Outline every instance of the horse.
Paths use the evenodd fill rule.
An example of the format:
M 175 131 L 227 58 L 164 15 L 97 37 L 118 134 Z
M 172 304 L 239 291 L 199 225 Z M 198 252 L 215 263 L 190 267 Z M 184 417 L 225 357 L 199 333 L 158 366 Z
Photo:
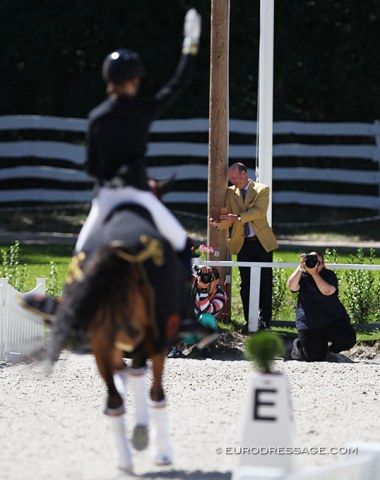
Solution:
M 158 233 L 148 212 L 139 205 L 126 204 L 117 206 L 107 217 L 101 230 L 91 237 L 87 246 L 72 259 L 63 300 L 53 322 L 47 352 L 48 363 L 52 367 L 71 332 L 85 332 L 100 375 L 105 383 L 107 394 L 104 412 L 108 418 L 115 440 L 119 468 L 129 473 L 133 471 L 132 453 L 126 433 L 125 396 L 129 385 L 134 396 L 136 416 L 131 442 L 135 450 L 143 450 L 150 444 L 152 458 L 155 465 L 167 465 L 172 463 L 173 453 L 168 429 L 166 399 L 162 383 L 165 361 L 169 347 L 175 341 L 180 321 L 184 270 L 178 256 L 169 243 Z M 145 377 L 149 359 L 151 364 L 153 378 L 148 401 L 145 389 Z M 124 359 L 127 355 L 132 361 L 128 367 Z

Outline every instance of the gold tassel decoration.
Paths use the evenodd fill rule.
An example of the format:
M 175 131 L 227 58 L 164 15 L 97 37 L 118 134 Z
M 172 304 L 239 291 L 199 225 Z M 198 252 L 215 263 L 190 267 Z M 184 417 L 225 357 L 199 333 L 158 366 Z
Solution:
M 71 261 L 68 269 L 68 273 L 66 279 L 66 283 L 69 284 L 73 283 L 75 281 L 79 281 L 83 279 L 83 272 L 81 269 L 81 265 L 84 260 L 86 256 L 86 254 L 82 251 L 77 254 L 77 255 L 73 257 Z
M 117 249 L 116 254 L 121 258 L 129 262 L 134 263 L 140 263 L 145 261 L 150 258 L 152 258 L 152 260 L 156 266 L 162 266 L 164 263 L 164 255 L 162 243 L 161 244 L 160 240 L 154 239 L 146 235 L 142 235 L 140 238 L 141 243 L 146 247 L 136 254 L 128 253 L 120 249 L 124 246 L 122 242 L 117 241 L 111 242 L 111 246 Z

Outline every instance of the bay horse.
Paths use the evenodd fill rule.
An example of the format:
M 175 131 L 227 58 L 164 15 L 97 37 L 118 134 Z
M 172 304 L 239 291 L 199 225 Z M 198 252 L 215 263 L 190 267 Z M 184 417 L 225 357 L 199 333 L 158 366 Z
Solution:
M 91 237 L 88 245 L 72 259 L 63 301 L 52 324 L 50 341 L 48 347 L 48 361 L 52 366 L 58 359 L 71 330 L 86 332 L 99 372 L 107 387 L 107 397 L 104 412 L 107 416 L 114 435 L 118 457 L 118 468 L 131 473 L 133 468 L 131 449 L 126 435 L 125 400 L 127 388 L 131 388 L 134 398 L 136 416 L 131 443 L 137 451 L 147 447 L 149 441 L 154 464 L 164 465 L 172 463 L 172 446 L 169 438 L 165 395 L 162 383 L 164 366 L 168 348 L 175 340 L 180 320 L 184 270 L 176 253 L 165 239 L 158 233 L 148 212 L 139 205 L 123 204 L 112 211 L 99 232 Z M 148 399 L 145 388 L 145 375 L 150 358 L 153 378 Z M 131 359 L 131 364 L 126 368 L 126 352 Z

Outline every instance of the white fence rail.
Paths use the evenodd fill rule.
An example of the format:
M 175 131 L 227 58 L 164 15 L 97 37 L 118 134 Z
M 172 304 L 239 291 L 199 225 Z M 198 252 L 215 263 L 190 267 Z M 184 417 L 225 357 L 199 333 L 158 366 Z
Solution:
M 300 263 L 272 262 L 245 262 L 223 261 L 202 261 L 202 264 L 217 267 L 245 267 L 250 268 L 250 293 L 249 312 L 248 329 L 250 332 L 254 332 L 258 330 L 258 322 L 260 283 L 260 276 L 261 268 L 269 267 L 270 268 L 291 268 L 295 269 Z M 380 265 L 364 264 L 327 264 L 326 266 L 332 269 L 359 270 L 371 270 L 380 271 Z
M 20 360 L 25 356 L 30 355 L 44 346 L 45 339 L 44 328 L 44 321 L 39 317 L 25 310 L 18 305 L 16 298 L 20 293 L 9 284 L 7 279 L 1 278 L 0 281 L 0 361 L 11 361 Z M 34 293 L 45 294 L 45 279 L 39 277 L 36 281 L 36 287 L 31 291 Z
M 362 208 L 380 211 L 380 123 L 312 123 L 283 121 L 274 123 L 274 135 L 273 204 L 292 204 Z M 82 170 L 85 154 L 84 137 L 87 121 L 83 119 L 16 115 L 0 117 L 0 131 L 3 139 L 0 143 L 0 204 L 23 202 L 88 202 L 91 198 L 91 187 L 94 181 Z M 164 178 L 173 173 L 177 174 L 174 190 L 163 197 L 164 203 L 207 204 L 207 193 L 208 119 L 188 119 L 184 120 L 159 120 L 152 125 L 154 140 L 149 143 L 147 155 L 149 175 L 155 178 Z M 230 120 L 229 162 L 244 161 L 250 168 L 250 177 L 255 177 L 254 167 L 256 154 L 256 121 Z M 309 183 L 323 182 L 323 191 L 289 191 L 286 186 L 290 182 Z M 181 141 L 160 141 L 160 134 L 172 134 L 176 139 L 180 137 Z M 336 193 L 333 185 L 345 183 L 345 194 Z M 358 160 L 353 167 L 342 166 L 341 161 L 350 159 Z M 64 131 L 67 135 L 76 136 L 75 140 L 61 141 Z M 199 141 L 188 141 L 188 134 L 196 135 Z M 366 187 L 372 187 L 370 194 L 362 190 Z M 197 184 L 201 191 L 192 191 Z M 58 140 L 50 140 L 55 135 L 59 135 Z M 331 185 L 330 192 L 326 191 L 326 185 Z M 357 185 L 363 186 L 359 194 Z M 237 135 L 238 141 L 234 141 L 233 136 Z M 48 133 L 49 139 L 42 138 Z
M 44 346 L 45 337 L 44 330 L 44 323 L 42 319 L 21 308 L 15 299 L 21 293 L 8 284 L 7 278 L 0 281 L 0 361 L 18 359 L 31 354 Z M 299 263 L 290 263 L 278 262 L 266 263 L 262 262 L 202 261 L 202 264 L 219 267 L 250 267 L 251 277 L 249 315 L 248 330 L 254 333 L 258 328 L 259 297 L 260 285 L 260 269 L 265 267 L 276 268 L 295 268 Z M 380 271 L 380 265 L 340 264 L 331 264 L 329 268 L 338 269 L 363 270 L 373 270 Z M 36 286 L 31 292 L 41 294 L 45 293 L 45 278 L 36 278 Z

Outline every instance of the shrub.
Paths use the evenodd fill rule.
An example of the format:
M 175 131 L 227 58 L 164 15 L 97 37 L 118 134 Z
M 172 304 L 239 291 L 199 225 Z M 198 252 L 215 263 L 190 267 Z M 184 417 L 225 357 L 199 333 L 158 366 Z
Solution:
M 257 369 L 264 373 L 270 373 L 271 371 L 273 361 L 276 356 L 282 356 L 285 351 L 285 347 L 282 338 L 276 333 L 268 331 L 261 331 L 246 339 L 244 346 L 244 354 L 247 359 L 253 362 Z
M 272 298 L 272 318 L 278 318 L 280 312 L 284 307 L 286 295 L 288 290 L 287 287 L 287 275 L 284 268 L 273 268 L 273 275 Z M 273 262 L 282 262 L 282 259 L 275 257 Z
M 21 292 L 26 291 L 28 275 L 27 266 L 26 264 L 21 265 L 21 251 L 19 241 L 16 240 L 13 245 L 10 246 L 8 250 L 1 249 L 0 253 L 1 257 L 0 274 L 0 278 L 6 278 L 10 284 L 17 290 Z M 46 292 L 48 295 L 59 296 L 61 293 L 61 289 L 58 280 L 58 270 L 55 262 L 51 261 L 50 264 L 50 269 L 49 276 L 47 280 L 47 285 Z
M 2 267 L 0 270 L 0 277 L 8 280 L 9 284 L 18 290 L 22 292 L 25 288 L 26 278 L 26 265 L 20 265 L 20 245 L 18 241 L 15 241 L 13 245 L 10 246 L 8 251 L 1 249 Z
M 348 270 L 344 272 L 344 279 L 346 283 L 346 287 L 344 290 L 344 297 L 346 301 L 346 305 L 353 322 L 361 324 L 369 321 L 369 317 L 372 311 L 373 306 L 375 306 L 378 301 L 377 293 L 379 286 L 376 287 L 375 276 L 374 272 L 370 270 Z M 365 259 L 363 249 L 359 248 L 355 255 L 350 255 L 349 260 L 349 264 L 365 264 Z M 370 249 L 368 263 L 373 265 L 376 254 L 374 249 Z
M 58 270 L 56 265 L 54 261 L 50 261 L 50 269 L 49 276 L 47 280 L 46 289 L 46 294 L 52 296 L 57 297 L 61 295 L 61 289 L 59 285 L 58 284 Z

